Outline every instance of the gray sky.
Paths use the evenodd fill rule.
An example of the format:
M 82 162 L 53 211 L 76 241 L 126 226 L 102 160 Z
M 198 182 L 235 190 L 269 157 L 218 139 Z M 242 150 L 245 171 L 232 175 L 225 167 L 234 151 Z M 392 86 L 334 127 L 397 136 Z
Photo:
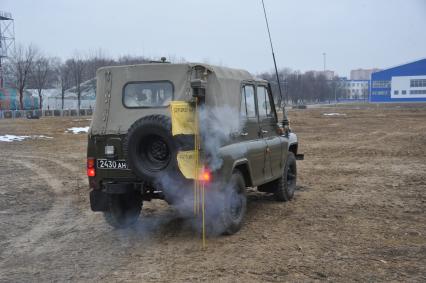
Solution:
M 107 55 L 115 57 L 127 54 L 135 55 L 184 57 L 188 61 L 206 62 L 247 69 L 253 73 L 271 70 L 273 67 L 263 14 L 261 0 L 125 0 L 0 0 L 0 10 L 11 12 L 15 20 L 15 40 L 25 44 L 34 43 L 48 55 L 66 58 L 78 51 L 85 53 L 100 49 Z M 296 1 L 282 0 L 265 0 L 279 68 L 288 67 L 298 70 L 321 70 L 323 66 L 323 52 L 327 52 L 327 69 L 335 70 L 342 76 L 348 76 L 350 69 L 378 67 L 382 68 L 426 57 L 426 0 L 300 0 Z

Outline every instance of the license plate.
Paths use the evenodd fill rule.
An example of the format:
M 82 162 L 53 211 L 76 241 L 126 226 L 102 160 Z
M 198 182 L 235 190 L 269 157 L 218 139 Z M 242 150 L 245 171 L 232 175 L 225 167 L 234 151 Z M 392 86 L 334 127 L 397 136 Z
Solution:
M 125 160 L 112 160 L 102 159 L 98 159 L 97 162 L 97 168 L 102 169 L 129 169 Z

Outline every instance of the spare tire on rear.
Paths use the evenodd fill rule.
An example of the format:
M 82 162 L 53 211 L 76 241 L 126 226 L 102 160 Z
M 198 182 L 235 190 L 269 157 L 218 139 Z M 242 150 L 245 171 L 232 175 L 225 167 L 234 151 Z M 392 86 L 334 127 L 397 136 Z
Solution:
M 176 157 L 178 148 L 175 140 L 172 135 L 171 126 L 171 121 L 169 117 L 162 115 L 150 115 L 137 120 L 129 129 L 126 140 L 124 144 L 124 150 L 127 155 L 127 159 L 129 166 L 137 176 L 146 181 L 154 183 L 159 182 L 161 177 L 163 177 L 167 174 L 179 174 Z

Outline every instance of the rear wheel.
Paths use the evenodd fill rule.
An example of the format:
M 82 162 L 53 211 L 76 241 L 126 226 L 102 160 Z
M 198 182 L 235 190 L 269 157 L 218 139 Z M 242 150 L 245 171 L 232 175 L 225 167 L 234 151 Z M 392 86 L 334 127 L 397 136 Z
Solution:
M 114 227 L 119 229 L 129 227 L 137 221 L 141 211 L 142 205 L 142 197 L 140 193 L 135 191 L 130 193 L 122 194 L 112 194 L 108 196 L 108 211 L 104 211 L 104 217 L 107 223 Z

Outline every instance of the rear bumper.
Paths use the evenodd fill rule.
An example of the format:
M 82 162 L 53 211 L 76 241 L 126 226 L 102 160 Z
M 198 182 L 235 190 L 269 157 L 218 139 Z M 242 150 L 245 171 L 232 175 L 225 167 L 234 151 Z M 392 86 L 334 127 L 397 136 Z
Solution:
M 90 204 L 92 211 L 107 211 L 109 208 L 109 201 L 110 195 L 119 194 L 124 194 L 134 190 L 136 185 L 132 183 L 126 183 L 122 184 L 122 183 L 117 184 L 107 183 L 103 185 L 101 190 L 92 190 L 90 193 Z

